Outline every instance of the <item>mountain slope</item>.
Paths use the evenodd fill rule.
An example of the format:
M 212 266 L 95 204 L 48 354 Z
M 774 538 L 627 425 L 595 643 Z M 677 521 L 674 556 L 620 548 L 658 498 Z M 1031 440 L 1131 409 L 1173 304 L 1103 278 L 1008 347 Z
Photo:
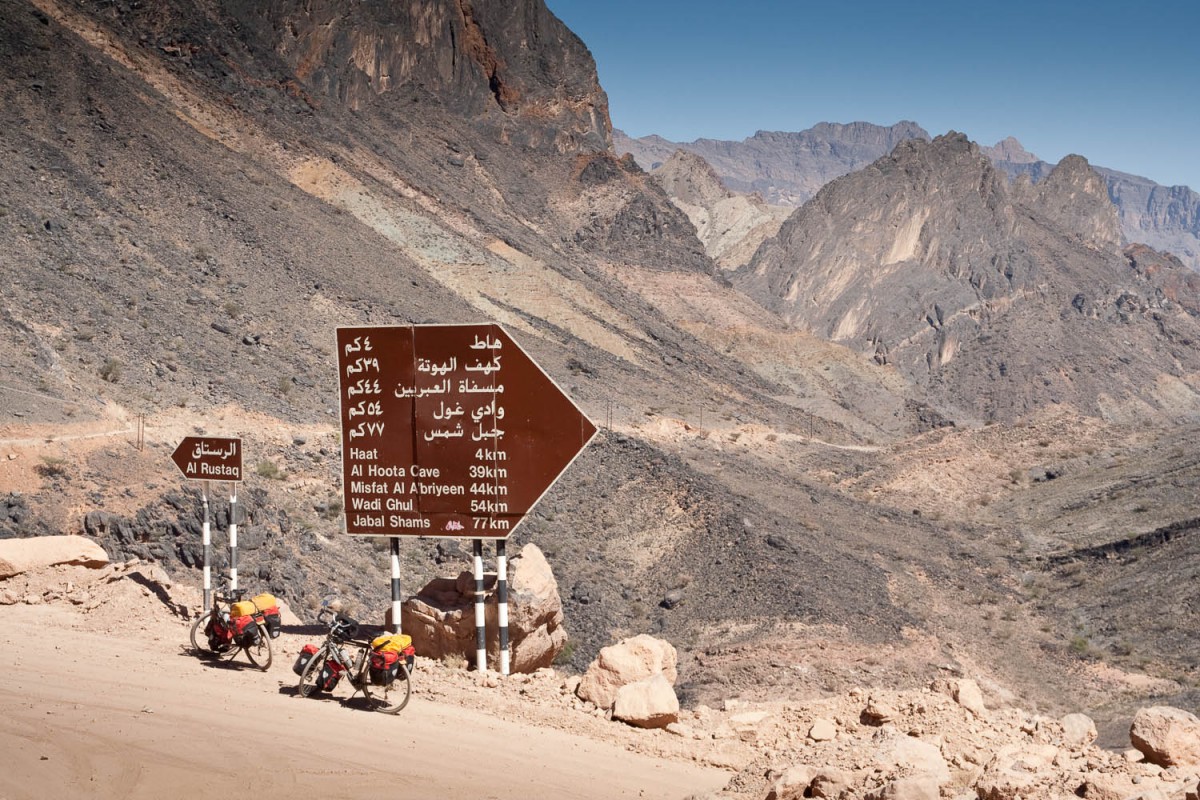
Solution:
M 929 393 L 933 404 L 984 417 L 1014 418 L 1050 403 L 1067 403 L 1086 413 L 1128 414 L 1148 405 L 1170 413 L 1195 411 L 1198 358 L 1189 343 L 1200 340 L 1195 316 L 1164 297 L 1158 280 L 1131 270 L 1119 247 L 1118 221 L 1100 178 L 1079 156 L 1068 157 L 1040 184 L 1019 181 L 1012 186 L 962 134 L 946 134 L 929 143 L 912 139 L 868 168 L 831 183 L 784 224 L 777 238 L 764 244 L 734 282 L 795 325 L 892 363 Z

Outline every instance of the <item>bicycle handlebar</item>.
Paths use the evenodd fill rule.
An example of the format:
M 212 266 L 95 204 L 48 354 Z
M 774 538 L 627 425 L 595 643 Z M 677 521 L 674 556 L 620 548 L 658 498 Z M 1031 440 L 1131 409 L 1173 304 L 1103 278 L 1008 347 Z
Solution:
M 354 638 L 359 633 L 359 623 L 354 619 L 328 608 L 323 608 L 317 618 L 319 622 L 328 626 L 334 638 L 345 641 Z M 328 620 L 331 613 L 333 617 L 332 621 Z

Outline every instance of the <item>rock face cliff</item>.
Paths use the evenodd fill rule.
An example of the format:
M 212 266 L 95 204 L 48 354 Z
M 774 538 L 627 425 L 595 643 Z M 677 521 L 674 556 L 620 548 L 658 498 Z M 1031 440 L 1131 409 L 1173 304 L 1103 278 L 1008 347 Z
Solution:
M 1197 401 L 1192 375 L 1200 360 L 1185 342 L 1200 341 L 1197 320 L 1162 292 L 1165 275 L 1132 271 L 1120 248 L 1119 223 L 1102 179 L 1078 155 L 1065 158 L 1040 184 L 1022 178 L 1011 184 L 964 135 L 952 133 L 928 142 L 913 139 L 867 168 L 830 183 L 794 215 L 735 278 L 735 283 L 797 326 L 871 354 L 879 362 L 892 364 L 929 391 L 934 402 L 975 415 L 1009 418 L 1049 403 L 1070 403 L 1093 414 L 1142 402 L 1157 406 L 1169 401 L 1156 393 L 1166 384 L 1184 383 L 1190 409 Z

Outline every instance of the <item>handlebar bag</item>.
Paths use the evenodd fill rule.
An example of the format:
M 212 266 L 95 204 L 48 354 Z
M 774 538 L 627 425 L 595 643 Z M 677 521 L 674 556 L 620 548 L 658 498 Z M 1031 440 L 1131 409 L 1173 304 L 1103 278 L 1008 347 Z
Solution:
M 311 644 L 306 644 L 302 649 L 300 654 L 293 667 L 293 671 L 298 675 L 302 675 L 305 668 L 318 651 L 319 646 Z

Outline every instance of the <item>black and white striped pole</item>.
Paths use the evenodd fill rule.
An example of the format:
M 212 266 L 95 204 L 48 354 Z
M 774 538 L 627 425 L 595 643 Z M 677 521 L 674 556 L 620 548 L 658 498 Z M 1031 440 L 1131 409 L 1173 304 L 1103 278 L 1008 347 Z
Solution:
M 390 541 L 392 618 L 392 632 L 398 634 L 402 632 L 401 619 L 402 608 L 399 549 L 399 537 L 391 537 Z
M 203 558 L 203 609 L 206 614 L 212 607 L 211 549 L 211 523 L 209 499 L 210 481 L 202 481 L 202 490 L 203 521 L 202 530 Z
M 230 565 L 229 569 L 231 594 L 236 593 L 238 586 L 237 532 L 238 527 L 237 494 L 237 485 L 235 481 L 231 486 L 231 495 L 229 513 L 229 533 Z
M 473 560 L 475 584 L 475 613 L 476 635 L 476 669 L 481 674 L 485 674 L 487 669 L 486 656 L 486 643 L 484 591 L 483 554 L 483 543 L 481 539 L 474 539 L 473 544 Z
M 497 539 L 496 543 L 497 555 L 497 583 L 500 674 L 506 677 L 510 672 L 508 608 L 507 563 L 505 544 L 505 539 Z

